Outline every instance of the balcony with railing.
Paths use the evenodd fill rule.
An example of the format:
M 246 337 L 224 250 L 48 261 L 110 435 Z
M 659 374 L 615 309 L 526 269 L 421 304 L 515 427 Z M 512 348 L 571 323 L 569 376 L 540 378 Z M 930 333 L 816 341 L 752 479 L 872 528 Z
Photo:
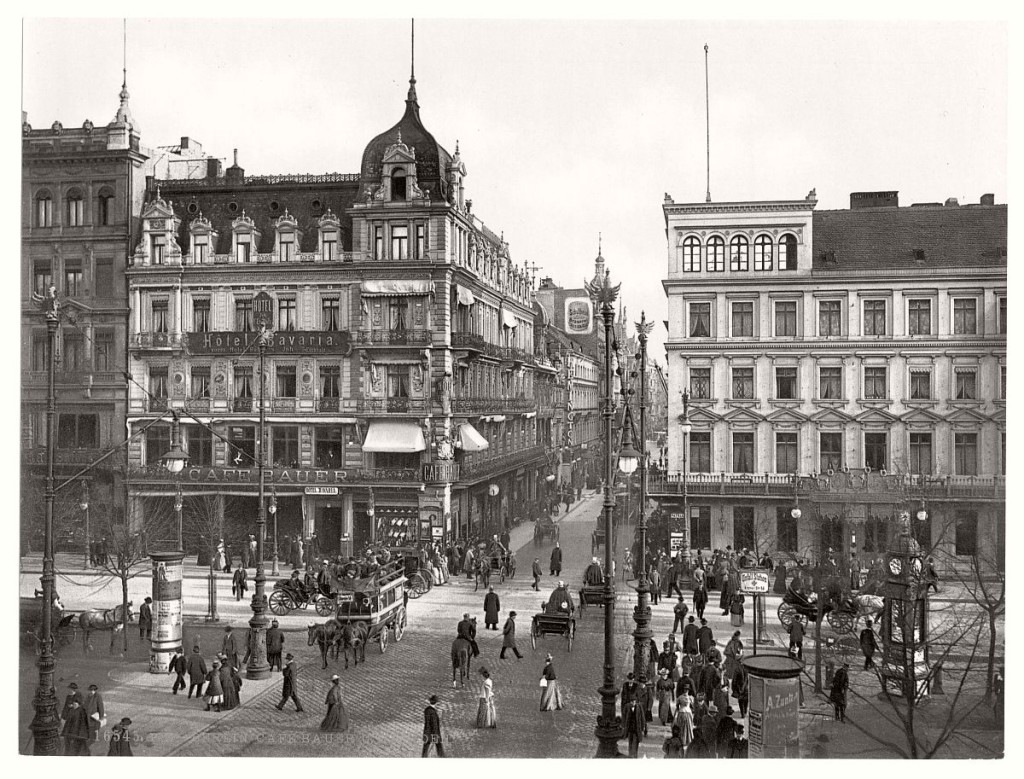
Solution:
M 297 404 L 297 399 L 294 397 L 274 397 L 271 402 L 271 407 L 273 411 L 280 412 L 292 412 L 296 410 Z
M 422 346 L 431 344 L 432 335 L 431 331 L 423 329 L 400 329 L 396 330 L 379 329 L 375 330 L 359 330 L 359 344 L 369 346 Z
M 457 414 L 472 414 L 483 413 L 522 412 L 536 411 L 537 403 L 535 399 L 522 396 L 501 396 L 495 397 L 461 396 L 452 399 L 453 412 Z
M 338 412 L 340 409 L 340 398 L 336 397 L 320 397 L 317 401 L 317 411 L 328 413 L 331 412 Z
M 358 409 L 360 413 L 373 414 L 395 413 L 423 414 L 427 412 L 429 404 L 427 400 L 420 398 L 406 398 L 396 397 L 394 398 L 363 398 L 358 401 Z
M 452 343 L 452 347 L 456 349 L 465 349 L 479 352 L 483 352 L 485 347 L 485 340 L 481 335 L 470 332 L 452 332 L 451 337 Z
M 547 456 L 545 448 L 541 445 L 535 445 L 509 453 L 494 455 L 487 455 L 481 454 L 473 455 L 471 460 L 462 463 L 461 470 L 461 479 L 465 481 L 472 480 L 529 464 L 546 462 Z
M 133 334 L 130 341 L 131 348 L 181 348 L 182 342 L 182 333 L 177 333 L 142 332 Z
M 168 399 L 165 397 L 150 396 L 146 398 L 146 407 L 148 412 L 165 412 L 168 408 Z
M 243 396 L 241 397 L 235 397 L 232 402 L 232 411 L 236 413 L 251 413 L 255 408 L 255 398 L 248 396 Z

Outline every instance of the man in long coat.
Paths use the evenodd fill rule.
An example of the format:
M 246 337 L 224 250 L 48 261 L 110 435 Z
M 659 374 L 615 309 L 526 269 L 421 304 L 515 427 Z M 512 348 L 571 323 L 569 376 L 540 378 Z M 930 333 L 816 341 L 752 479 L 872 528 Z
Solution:
M 304 711 L 297 694 L 297 682 L 298 668 L 291 653 L 287 653 L 285 657 L 286 663 L 283 670 L 283 676 L 282 699 L 275 707 L 279 710 L 283 710 L 284 705 L 289 698 L 294 702 L 297 712 Z
M 279 671 L 282 670 L 281 659 L 284 642 L 284 635 L 279 626 L 278 620 L 274 619 L 266 634 L 268 662 L 272 671 L 275 665 Z
M 238 656 L 237 641 L 230 625 L 225 627 L 225 634 L 222 640 L 222 651 L 230 665 L 230 667 L 239 668 Z
M 439 716 L 436 706 L 438 698 L 435 694 L 429 697 L 429 704 L 424 710 L 424 726 L 422 742 L 422 757 L 427 757 L 431 745 L 436 747 L 438 757 L 444 757 L 443 741 L 441 733 Z
M 874 667 L 873 655 L 878 649 L 877 641 L 872 626 L 872 620 L 868 617 L 865 621 L 865 627 L 861 632 L 859 636 L 859 642 L 860 648 L 865 657 L 864 670 L 868 670 Z
M 830 694 L 830 699 L 834 707 L 834 719 L 839 721 L 845 724 L 845 713 L 847 705 L 847 693 L 849 685 L 849 677 L 848 675 L 849 663 L 844 663 L 842 667 L 835 672 L 832 683 Z
M 628 701 L 623 710 L 623 723 L 626 737 L 628 741 L 628 756 L 635 759 L 638 755 L 639 743 L 647 736 L 647 721 L 642 709 L 635 699 Z
M 699 652 L 698 633 L 698 628 L 695 622 L 695 618 L 692 615 L 688 617 L 688 622 L 682 632 L 682 641 L 684 654 L 696 654 Z
M 556 542 L 555 546 L 552 550 L 550 558 L 550 575 L 555 576 L 560 575 L 562 567 L 562 551 L 558 542 Z
M 508 649 L 512 650 L 518 659 L 522 659 L 523 656 L 518 649 L 516 643 L 515 632 L 516 628 L 515 623 L 516 611 L 510 611 L 509 616 L 503 627 L 503 639 L 502 648 L 499 656 L 500 660 L 505 658 L 505 653 Z
M 500 608 L 500 600 L 498 595 L 494 591 L 491 586 L 484 599 L 485 623 L 485 629 L 490 629 L 497 630 Z
M 542 576 L 542 570 L 539 562 L 539 558 L 535 558 L 532 567 L 533 582 L 531 586 L 535 591 L 539 591 L 539 583 Z
M 715 646 L 712 630 L 708 625 L 706 619 L 700 619 L 701 624 L 697 631 L 698 652 L 703 655 Z
M 195 646 L 192 653 L 186 662 L 186 667 L 190 680 L 190 684 L 187 698 L 191 699 L 194 690 L 198 699 L 202 698 L 203 687 L 208 670 L 205 661 L 200 653 L 200 648 Z
M 102 697 L 98 691 L 97 685 L 91 684 L 83 708 L 87 715 L 91 741 L 99 741 L 99 733 L 102 727 L 101 720 L 105 718 L 105 712 L 104 703 Z
M 89 744 L 91 739 L 88 717 L 84 709 L 76 699 L 71 701 L 67 714 L 62 732 L 64 739 L 64 756 L 90 756 Z

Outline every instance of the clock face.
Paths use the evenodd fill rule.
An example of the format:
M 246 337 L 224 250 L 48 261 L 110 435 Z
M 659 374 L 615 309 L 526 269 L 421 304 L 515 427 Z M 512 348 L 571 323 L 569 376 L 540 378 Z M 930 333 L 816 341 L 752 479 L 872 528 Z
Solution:
M 889 568 L 893 575 L 898 575 L 902 572 L 903 566 L 902 561 L 898 558 L 892 558 L 889 562 Z

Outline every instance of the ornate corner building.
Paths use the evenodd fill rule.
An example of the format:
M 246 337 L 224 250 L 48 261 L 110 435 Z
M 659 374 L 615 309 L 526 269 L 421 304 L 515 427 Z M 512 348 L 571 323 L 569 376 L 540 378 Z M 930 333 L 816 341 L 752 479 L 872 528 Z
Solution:
M 223 172 L 216 160 L 193 160 L 183 176 L 150 177 L 132 242 L 128 271 L 128 423 L 132 434 L 130 504 L 137 516 L 168 511 L 177 493 L 206 502 L 226 538 L 245 537 L 257 511 L 260 396 L 266 417 L 265 474 L 279 537 L 318 534 L 324 553 L 352 555 L 371 542 L 395 546 L 500 531 L 502 524 L 531 510 L 550 467 L 548 453 L 558 397 L 552 391 L 555 372 L 534 332 L 536 317 L 529 274 L 513 264 L 505 240 L 474 215 L 463 183 L 468 172 L 457 148 L 449 153 L 423 126 L 413 78 L 401 120 L 366 144 L 358 174 L 248 176 L 237 161 Z M 190 464 L 177 478 L 159 468 L 159 458 L 172 444 L 168 414 L 177 414 Z M 256 341 L 257 298 L 269 295 L 271 323 L 263 376 L 259 374 Z
M 804 200 L 676 204 L 667 194 L 663 207 L 668 239 L 668 272 L 663 284 L 668 300 L 669 474 L 651 483 L 650 491 L 701 548 L 748 547 L 816 557 L 828 548 L 872 556 L 885 551 L 900 508 L 925 518 L 914 529 L 924 548 L 939 543 L 952 561 L 976 553 L 1000 557 L 1005 544 L 1007 261 L 1007 207 L 985 194 L 979 204 L 925 203 L 899 208 L 897 192 L 853 193 L 847 210 L 818 211 L 813 190 Z M 683 388 L 689 389 L 685 500 L 683 438 L 678 423 Z

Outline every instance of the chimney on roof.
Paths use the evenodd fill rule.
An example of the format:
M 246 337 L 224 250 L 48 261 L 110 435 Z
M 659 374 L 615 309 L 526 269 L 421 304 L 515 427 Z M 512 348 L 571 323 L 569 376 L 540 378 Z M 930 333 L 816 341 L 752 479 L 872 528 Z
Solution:
M 241 184 L 244 180 L 244 169 L 238 165 L 238 148 L 234 149 L 233 164 L 227 171 L 227 182 L 233 184 Z
M 983 194 L 980 199 L 980 205 L 985 206 L 995 206 L 995 196 L 991 193 L 987 194 Z
M 898 191 L 876 191 L 874 192 L 855 192 L 850 194 L 850 210 L 865 208 L 892 207 L 898 207 Z
M 944 202 L 945 207 L 959 207 L 958 199 L 954 197 L 946 198 L 945 204 Z

